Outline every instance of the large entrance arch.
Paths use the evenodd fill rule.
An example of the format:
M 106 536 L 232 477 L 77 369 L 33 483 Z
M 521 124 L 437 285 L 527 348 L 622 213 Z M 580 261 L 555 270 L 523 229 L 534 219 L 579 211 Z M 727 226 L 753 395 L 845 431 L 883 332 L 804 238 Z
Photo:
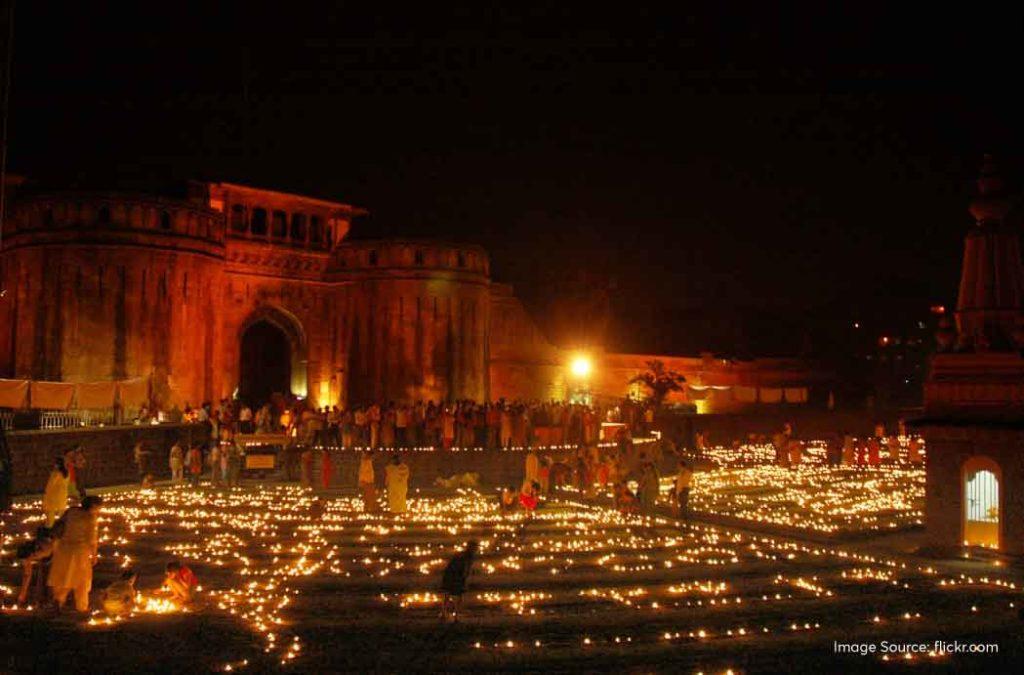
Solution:
M 964 463 L 962 471 L 963 506 L 963 541 L 965 545 L 980 546 L 998 548 L 1000 544 L 1000 522 L 1001 518 L 1000 499 L 1001 470 L 997 463 L 986 457 L 972 457 Z
M 258 405 L 269 400 L 273 394 L 307 397 L 306 340 L 298 319 L 278 308 L 262 307 L 249 316 L 240 328 L 238 336 L 239 344 L 238 396 L 252 405 Z

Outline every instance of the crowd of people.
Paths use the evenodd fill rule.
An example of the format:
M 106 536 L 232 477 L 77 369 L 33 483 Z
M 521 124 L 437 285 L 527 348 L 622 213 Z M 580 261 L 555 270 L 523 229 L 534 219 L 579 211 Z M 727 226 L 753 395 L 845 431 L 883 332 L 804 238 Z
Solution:
M 537 402 L 499 400 L 495 402 L 481 403 L 465 400 L 442 404 L 431 401 L 406 404 L 376 402 L 367 405 L 316 407 L 305 401 L 277 397 L 254 410 L 243 401 L 223 399 L 215 409 L 209 401 L 196 408 L 186 405 L 183 420 L 208 426 L 211 439 L 221 441 L 239 434 L 283 434 L 304 445 L 348 448 L 471 447 L 494 448 L 523 447 L 539 443 L 577 445 L 597 442 L 604 422 L 621 423 L 634 430 L 644 430 L 654 423 L 653 409 L 628 399 L 614 406 L 586 405 L 559 401 Z
M 73 596 L 75 609 L 82 614 L 88 612 L 93 581 L 93 569 L 98 559 L 99 523 L 103 500 L 99 495 L 86 495 L 84 488 L 77 488 L 78 506 L 67 506 L 76 484 L 65 455 L 56 457 L 43 494 L 42 504 L 44 524 L 37 527 L 34 537 L 22 543 L 16 553 L 22 567 L 22 581 L 17 597 L 18 604 L 42 605 L 50 601 L 57 612 L 62 609 L 69 596 Z M 172 560 L 165 566 L 165 575 L 153 594 L 180 605 L 189 604 L 198 582 L 196 575 L 180 561 Z M 133 570 L 127 570 L 101 592 L 100 599 L 104 610 L 110 615 L 123 615 L 131 612 L 137 597 L 135 586 L 138 576 Z M 76 448 L 73 455 L 81 455 L 81 450 Z
M 872 434 L 857 436 L 845 430 L 834 433 L 824 433 L 810 441 L 799 438 L 794 432 L 792 423 L 786 423 L 773 434 L 749 433 L 745 439 L 733 439 L 731 445 L 731 463 L 744 464 L 762 464 L 766 459 L 758 450 L 769 447 L 773 456 L 771 461 L 782 466 L 795 467 L 811 459 L 810 448 L 818 448 L 813 459 L 831 466 L 874 466 L 905 463 L 920 464 L 925 461 L 925 447 L 923 438 L 909 433 L 904 420 L 899 419 L 893 433 L 888 433 L 884 423 L 876 423 Z M 706 459 L 716 452 L 705 431 L 696 431 L 692 454 L 699 459 Z M 824 455 L 820 454 L 823 445 Z M 717 451 L 721 454 L 721 445 Z
M 331 456 L 336 443 L 361 449 L 354 485 L 367 512 L 407 513 L 411 470 L 402 453 L 381 452 L 377 449 L 464 444 L 501 448 L 524 442 L 522 482 L 500 488 L 497 499 L 500 510 L 534 512 L 560 487 L 589 499 L 611 496 L 614 507 L 624 514 L 653 514 L 667 501 L 678 517 L 687 521 L 690 490 L 696 465 L 702 462 L 710 444 L 706 432 L 696 431 L 691 442 L 675 443 L 667 437 L 633 436 L 653 421 L 639 405 L 623 417 L 624 406 L 612 410 L 567 403 L 530 404 L 498 402 L 494 404 L 456 403 L 446 407 L 433 404 L 369 406 L 347 410 L 284 406 L 279 413 L 265 405 L 254 415 L 242 403 L 225 401 L 217 411 L 207 405 L 188 413 L 209 427 L 210 434 L 174 443 L 166 455 L 172 481 L 197 483 L 207 474 L 214 486 L 238 485 L 244 451 L 240 437 L 261 433 L 283 435 L 300 451 L 302 485 L 326 489 L 337 487 Z M 33 595 L 50 595 L 58 608 L 73 594 L 76 609 L 86 612 L 98 542 L 98 519 L 103 500 L 86 492 L 82 477 L 87 461 L 80 447 L 56 457 L 42 500 L 44 523 L 18 551 L 25 572 L 18 602 L 25 602 Z M 862 440 L 845 433 L 836 434 L 826 447 L 827 463 L 872 465 L 895 457 L 921 458 L 923 450 L 901 422 L 895 434 L 886 435 L 883 426 Z M 455 620 L 479 546 L 471 541 L 447 566 L 441 578 L 442 616 Z M 188 603 L 197 581 L 194 573 L 178 561 L 169 562 L 159 592 L 179 603 Z M 762 440 L 774 449 L 776 463 L 791 466 L 801 463 L 804 446 L 788 423 Z M 105 611 L 114 614 L 130 611 L 138 576 L 130 570 L 109 585 L 100 598 Z M 140 442 L 133 453 L 144 486 L 150 482 L 154 453 Z M 565 435 L 561 445 L 531 445 L 531 433 L 552 427 Z M 601 421 L 624 419 L 614 443 L 599 443 Z M 316 520 L 326 513 L 326 504 L 318 497 L 311 503 L 310 514 Z M 674 470 L 667 496 L 661 490 L 662 472 L 667 466 Z M 438 482 L 442 486 L 463 484 L 468 475 Z M 71 495 L 77 496 L 80 505 L 67 509 Z

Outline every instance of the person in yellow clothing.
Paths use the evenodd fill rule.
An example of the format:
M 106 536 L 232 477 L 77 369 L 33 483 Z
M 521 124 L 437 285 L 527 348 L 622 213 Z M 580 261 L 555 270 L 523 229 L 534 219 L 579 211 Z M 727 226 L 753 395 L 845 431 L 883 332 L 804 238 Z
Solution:
M 52 528 L 55 522 L 65 511 L 67 506 L 69 479 L 69 474 L 62 457 L 56 459 L 45 488 L 42 504 L 46 520 L 46 528 Z
M 76 609 L 80 612 L 87 612 L 89 605 L 89 593 L 92 585 L 93 569 L 98 553 L 98 519 L 102 500 L 97 496 L 89 496 L 82 500 L 81 506 L 69 509 L 58 525 L 59 535 L 52 559 L 48 580 L 48 584 L 53 590 L 53 594 L 58 610 L 62 607 L 69 593 L 74 591 Z
M 375 473 L 372 452 L 363 452 L 361 457 L 358 469 L 358 485 L 362 496 L 365 512 L 375 512 L 377 508 L 375 488 Z
M 385 474 L 388 497 L 389 512 L 396 514 L 405 513 L 407 509 L 406 499 L 408 489 L 409 467 L 403 463 L 400 455 L 396 454 L 389 465 L 385 469 Z
M 524 485 L 532 484 L 533 482 L 537 482 L 539 477 L 539 459 L 534 449 L 531 448 L 526 457 L 524 470 L 525 474 L 524 479 Z

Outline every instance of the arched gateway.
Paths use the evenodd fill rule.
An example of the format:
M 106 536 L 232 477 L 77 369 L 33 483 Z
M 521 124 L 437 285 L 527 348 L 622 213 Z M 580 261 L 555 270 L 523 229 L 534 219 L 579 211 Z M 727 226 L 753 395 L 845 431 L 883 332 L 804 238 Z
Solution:
M 307 351 L 306 338 L 300 322 L 295 316 L 278 307 L 264 306 L 253 312 L 242 324 L 238 333 L 239 349 L 238 396 L 253 405 L 258 405 L 268 400 L 275 393 L 307 397 Z

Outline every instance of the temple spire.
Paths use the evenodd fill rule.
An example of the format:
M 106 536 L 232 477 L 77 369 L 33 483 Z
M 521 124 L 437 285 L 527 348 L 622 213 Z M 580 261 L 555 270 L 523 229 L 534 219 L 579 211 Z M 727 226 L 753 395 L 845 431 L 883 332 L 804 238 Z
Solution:
M 968 208 L 977 223 L 966 235 L 962 271 L 956 315 L 958 337 L 956 346 L 962 350 L 987 351 L 1007 351 L 1019 349 L 1015 335 L 1024 299 L 1024 270 L 1022 266 L 1018 233 L 1005 223 L 1011 204 L 1005 192 L 1005 186 L 991 155 L 985 155 L 977 185 L 977 194 Z

